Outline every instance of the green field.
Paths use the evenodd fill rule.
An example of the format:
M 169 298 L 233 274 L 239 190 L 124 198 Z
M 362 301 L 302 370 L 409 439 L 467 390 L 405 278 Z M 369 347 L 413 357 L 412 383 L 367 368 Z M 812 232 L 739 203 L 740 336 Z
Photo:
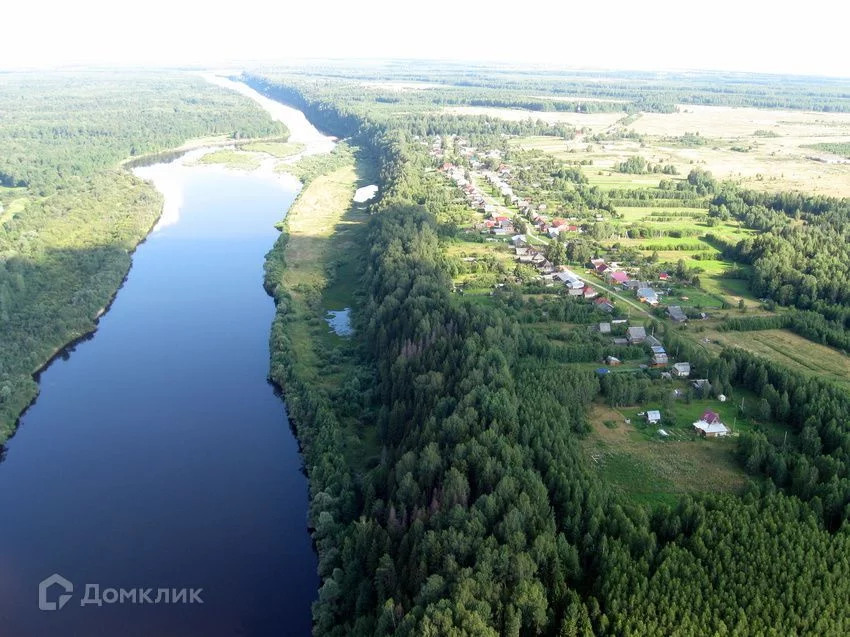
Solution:
M 234 149 L 221 149 L 204 155 L 198 159 L 198 164 L 222 165 L 230 169 L 251 171 L 257 169 L 261 164 L 261 157 L 255 153 L 239 151 Z
M 637 502 L 649 505 L 675 503 L 681 494 L 708 492 L 739 492 L 748 482 L 736 459 L 734 439 L 703 440 L 688 433 L 678 435 L 672 431 L 669 439 L 665 439 L 652 432 L 638 428 L 637 409 L 619 411 L 596 403 L 589 413 L 592 431 L 583 444 L 591 466 L 615 489 Z M 688 407 L 695 411 L 704 407 L 695 401 Z M 626 418 L 631 418 L 631 425 L 625 422 Z
M 815 375 L 822 378 L 827 378 L 850 388 L 850 358 L 838 350 L 813 342 L 786 329 L 738 332 L 734 331 L 723 332 L 708 329 L 703 336 L 720 345 L 737 346 L 775 361 L 793 370 Z
M 303 151 L 305 147 L 304 144 L 291 142 L 271 141 L 260 141 L 240 145 L 239 148 L 246 151 L 264 153 L 271 155 L 277 158 L 286 158 L 297 154 Z

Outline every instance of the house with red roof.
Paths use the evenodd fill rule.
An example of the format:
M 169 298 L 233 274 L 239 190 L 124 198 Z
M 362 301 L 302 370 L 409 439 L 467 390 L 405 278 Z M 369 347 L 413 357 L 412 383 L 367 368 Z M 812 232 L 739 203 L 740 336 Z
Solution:
M 628 276 L 625 272 L 621 271 L 614 272 L 610 272 L 609 276 L 611 280 L 619 284 L 624 284 L 630 280 Z

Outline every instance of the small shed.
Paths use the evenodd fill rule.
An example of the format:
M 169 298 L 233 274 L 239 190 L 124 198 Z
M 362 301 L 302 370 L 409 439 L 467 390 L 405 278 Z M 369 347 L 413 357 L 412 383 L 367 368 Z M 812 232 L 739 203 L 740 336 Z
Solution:
M 661 414 L 659 410 L 648 410 L 646 413 L 647 422 L 650 424 L 656 424 L 661 421 Z
M 642 343 L 646 338 L 646 332 L 644 327 L 640 326 L 633 326 L 628 328 L 627 333 L 627 337 L 630 344 L 635 344 Z
M 608 322 L 600 322 L 598 325 L 599 332 L 603 334 L 610 334 L 611 332 L 611 324 Z
M 687 321 L 687 317 L 686 315 L 680 306 L 671 305 L 667 309 L 668 314 L 673 321 L 681 323 Z

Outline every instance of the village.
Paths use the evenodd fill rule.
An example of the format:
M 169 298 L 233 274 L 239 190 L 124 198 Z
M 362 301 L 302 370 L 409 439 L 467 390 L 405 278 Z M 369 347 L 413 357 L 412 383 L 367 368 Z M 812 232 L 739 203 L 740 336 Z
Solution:
M 606 355 L 593 370 L 600 376 L 622 373 L 646 375 L 661 387 L 656 403 L 620 410 L 624 426 L 637 427 L 651 438 L 686 440 L 723 438 L 736 435 L 737 418 L 743 409 L 729 403 L 722 387 L 714 388 L 707 378 L 700 378 L 690 362 L 668 352 L 661 339 L 647 332 L 647 326 L 663 321 L 675 328 L 707 319 L 710 313 L 680 304 L 689 298 L 680 294 L 681 284 L 672 265 L 666 270 L 640 263 L 611 259 L 595 245 L 588 260 L 581 263 L 565 263 L 551 258 L 556 246 L 569 246 L 571 242 L 594 243 L 589 237 L 594 225 L 605 221 L 605 215 L 597 211 L 570 214 L 560 210 L 552 212 L 545 201 L 538 203 L 516 193 L 523 187 L 516 176 L 517 170 L 503 159 L 503 153 L 496 149 L 480 150 L 460 137 L 449 142 L 463 162 L 446 161 L 445 140 L 431 141 L 431 154 L 443 174 L 462 194 L 466 204 L 473 213 L 467 232 L 477 234 L 499 255 L 534 271 L 538 282 L 553 293 L 591 304 L 599 313 L 610 315 L 590 327 L 600 338 L 614 346 L 636 349 L 628 361 L 613 355 Z M 688 406 L 682 409 L 672 407 L 678 403 Z

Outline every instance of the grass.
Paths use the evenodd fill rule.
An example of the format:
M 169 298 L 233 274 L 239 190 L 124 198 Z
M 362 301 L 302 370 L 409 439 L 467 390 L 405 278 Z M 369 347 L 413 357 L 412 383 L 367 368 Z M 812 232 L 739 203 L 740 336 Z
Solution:
M 625 423 L 627 414 L 597 403 L 588 411 L 592 432 L 583 444 L 591 465 L 613 488 L 636 502 L 652 506 L 661 503 L 672 504 L 682 494 L 708 492 L 739 492 L 748 481 L 734 456 L 735 440 L 712 440 L 679 438 L 671 440 L 643 433 L 635 425 L 635 415 L 631 418 L 632 424 Z
M 283 255 L 285 266 L 282 277 L 284 287 L 290 295 L 290 317 L 286 326 L 299 376 L 332 395 L 357 372 L 357 361 L 352 340 L 339 336 L 330 329 L 324 318 L 329 309 L 339 310 L 352 305 L 362 256 L 364 251 L 367 215 L 364 205 L 351 202 L 357 186 L 370 182 L 364 178 L 370 167 L 355 163 L 354 157 L 349 153 L 346 161 L 331 171 L 312 179 L 300 194 L 287 215 L 285 225 L 288 236 Z M 363 426 L 355 417 L 337 413 L 344 430 L 339 433 L 344 436 L 345 462 L 362 472 L 375 463 L 379 449 L 376 428 Z
M 242 150 L 253 152 L 264 153 L 271 155 L 277 158 L 286 158 L 298 154 L 304 150 L 305 145 L 300 143 L 273 141 L 264 141 L 260 142 L 255 142 L 239 145 Z
M 830 347 L 813 342 L 788 330 L 787 329 L 737 332 L 722 332 L 708 329 L 700 335 L 711 340 L 718 346 L 737 346 L 781 364 L 793 370 L 832 380 L 846 387 L 850 387 L 850 357 Z
M 744 279 L 733 279 L 718 276 L 714 277 L 705 277 L 701 278 L 701 284 L 704 291 L 724 300 L 735 307 L 742 298 L 747 308 L 751 309 L 759 307 L 760 304 L 750 291 L 748 281 Z
M 850 114 L 686 105 L 681 105 L 677 113 L 644 113 L 627 127 L 641 136 L 641 141 L 623 139 L 595 142 L 582 134 L 571 140 L 531 137 L 521 138 L 513 143 L 529 149 L 537 149 L 567 160 L 591 160 L 594 164 L 586 168 L 587 176 L 604 190 L 627 184 L 629 179 L 636 179 L 630 187 L 644 187 L 653 177 L 656 184 L 662 176 L 620 176 L 610 172 L 614 165 L 638 154 L 654 163 L 673 164 L 682 177 L 695 167 L 705 168 L 721 179 L 733 179 L 748 188 L 771 191 L 792 190 L 835 196 L 850 196 L 850 165 L 819 162 L 810 158 L 825 151 L 847 156 L 850 145 Z M 686 133 L 698 133 L 705 143 L 700 145 L 681 144 L 675 141 Z M 605 132 L 613 127 L 613 122 L 591 126 L 591 133 Z M 748 148 L 750 152 L 737 152 L 735 148 Z M 498 108 L 488 114 L 497 114 Z
M 251 171 L 257 169 L 261 164 L 261 159 L 258 154 L 231 149 L 221 149 L 204 155 L 197 160 L 198 164 L 221 165 L 231 169 Z
M 12 199 L 4 208 L 2 212 L 0 212 L 0 224 L 13 219 L 15 215 L 23 211 L 30 200 L 28 197 L 17 197 L 19 198 Z

